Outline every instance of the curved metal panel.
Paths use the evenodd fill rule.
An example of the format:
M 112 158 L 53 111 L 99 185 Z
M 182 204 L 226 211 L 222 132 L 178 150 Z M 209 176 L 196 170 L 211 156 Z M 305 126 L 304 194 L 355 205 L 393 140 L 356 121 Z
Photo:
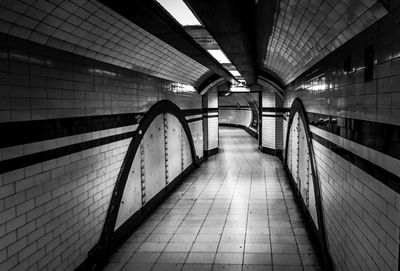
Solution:
M 135 133 L 133 138 L 129 146 L 116 181 L 111 197 L 110 204 L 107 213 L 101 236 L 99 241 L 93 249 L 89 253 L 89 257 L 86 264 L 95 270 L 99 269 L 108 255 L 108 251 L 113 247 L 114 232 L 121 203 L 122 198 L 135 156 L 143 139 L 146 132 L 156 118 L 160 115 L 167 113 L 171 114 L 177 118 L 181 124 L 182 133 L 186 133 L 187 146 L 190 150 L 191 158 L 186 161 L 193 161 L 197 167 L 199 164 L 199 160 L 195 153 L 195 149 L 192 136 L 184 114 L 177 105 L 167 100 L 161 100 L 150 108 L 140 122 L 139 126 Z
M 292 126 L 294 124 L 299 127 L 298 123 L 303 123 L 302 127 L 305 130 L 301 132 L 305 135 L 302 143 L 307 145 L 306 148 L 309 158 L 308 162 L 311 170 L 312 184 L 314 184 L 308 188 L 313 188 L 313 202 L 315 199 L 316 212 L 317 220 L 318 222 L 314 230 L 318 238 L 318 244 L 321 250 L 321 253 L 325 268 L 329 270 L 332 269 L 332 261 L 330 257 L 327 242 L 324 223 L 322 205 L 320 185 L 317 172 L 314 150 L 313 150 L 311 133 L 308 124 L 308 120 L 304 106 L 300 99 L 296 98 L 293 102 L 290 111 L 286 136 L 285 157 L 284 162 L 286 170 L 288 167 L 288 157 L 291 158 L 289 162 L 290 172 L 293 172 L 293 168 L 297 166 L 292 163 L 298 163 L 299 159 L 296 159 L 295 155 L 300 156 L 299 149 L 293 154 L 293 150 L 297 150 L 293 146 L 299 145 L 300 136 L 299 129 L 295 129 L 296 137 L 297 142 L 293 142 L 293 138 L 290 137 L 294 130 Z M 298 175 L 298 171 L 295 176 L 291 176 L 292 180 L 295 184 L 302 201 L 303 206 L 305 207 L 312 220 L 314 221 L 313 214 L 309 210 L 303 196 L 304 194 L 301 190 L 301 184 Z M 288 152 L 289 144 L 291 145 L 291 153 Z M 303 153 L 306 150 L 302 148 Z
M 142 140 L 143 151 L 144 155 L 144 188 L 146 202 L 153 198 L 155 196 L 164 188 L 166 184 L 165 177 L 165 151 L 164 128 L 164 121 L 163 114 L 159 114 L 153 121 L 150 126 L 147 130 Z
M 141 173 L 142 175 L 141 168 L 140 153 L 138 150 L 135 155 L 134 161 L 127 180 L 126 186 L 124 190 L 122 199 L 121 200 L 121 206 L 120 206 L 115 226 L 115 229 L 117 229 L 130 217 L 142 207 L 142 194 Z

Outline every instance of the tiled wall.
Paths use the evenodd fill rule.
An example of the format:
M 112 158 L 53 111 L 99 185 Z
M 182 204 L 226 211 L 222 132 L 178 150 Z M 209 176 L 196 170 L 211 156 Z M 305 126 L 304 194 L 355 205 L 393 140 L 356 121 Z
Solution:
M 289 90 L 285 100 L 285 107 L 289 107 L 295 97 L 301 97 L 307 112 L 312 112 L 367 120 L 395 124 L 400 124 L 400 103 L 399 96 L 400 68 L 400 8 L 398 7 L 389 14 L 328 56 L 289 86 Z M 369 46 L 374 46 L 374 66 L 373 81 L 364 82 L 364 57 L 365 49 Z M 351 72 L 344 72 L 344 66 L 346 58 L 351 58 Z
M 271 35 L 268 40 L 266 54 L 264 58 L 264 66 L 278 75 L 286 85 L 307 70 L 324 57 L 375 22 L 387 14 L 386 5 L 395 5 L 398 0 L 373 1 L 366 0 L 350 1 L 299 1 L 281 0 L 278 4 L 277 11 L 275 15 L 273 30 Z
M 265 89 L 262 93 L 262 105 L 263 109 L 262 120 L 262 146 L 272 150 L 281 150 L 282 148 L 281 133 L 282 135 L 282 99 L 272 90 Z
M 316 157 L 318 172 L 323 200 L 323 205 L 325 216 L 325 225 L 328 237 L 328 242 L 332 257 L 337 270 L 398 270 L 400 210 L 400 195 L 353 164 L 328 149 L 313 139 L 314 150 Z
M 400 190 L 398 184 L 400 180 L 399 140 L 398 135 L 399 128 L 400 88 L 400 8 L 393 5 L 389 14 L 324 59 L 289 85 L 284 103 L 285 107 L 290 107 L 294 98 L 299 97 L 305 105 L 310 123 L 319 179 L 321 184 L 322 201 L 329 248 L 336 270 L 398 270 L 399 256 L 400 202 Z M 368 46 L 373 46 L 374 51 L 372 80 L 365 81 L 364 75 L 365 65 L 365 51 Z M 284 126 L 286 130 L 286 120 Z
M 54 49 L 1 34 L 0 43 L 0 124 L 2 128 L 0 156 L 0 270 L 7 270 L 13 267 L 26 270 L 46 269 L 51 270 L 73 270 L 86 258 L 88 252 L 98 240 L 113 187 L 132 134 L 144 112 L 159 100 L 167 99 L 177 104 L 186 114 L 195 143 L 197 156 L 202 157 L 202 117 L 194 117 L 201 112 L 201 96 L 176 83 Z
M 219 144 L 218 123 L 218 93 L 215 86 L 207 92 L 204 96 L 203 105 L 203 113 L 206 130 L 203 135 L 207 137 L 206 142 L 203 150 L 209 151 L 218 149 Z
M 173 81 L 184 83 L 191 85 L 198 83 L 198 80 L 208 72 L 207 68 L 193 60 L 168 44 L 157 38 L 121 15 L 106 6 L 99 1 L 92 0 L 51 1 L 43 0 L 31 0 L 27 1 L 20 1 L 0 2 L 1 24 L 0 33 L 8 34 L 55 48 L 128 69 L 133 69 L 140 72 Z

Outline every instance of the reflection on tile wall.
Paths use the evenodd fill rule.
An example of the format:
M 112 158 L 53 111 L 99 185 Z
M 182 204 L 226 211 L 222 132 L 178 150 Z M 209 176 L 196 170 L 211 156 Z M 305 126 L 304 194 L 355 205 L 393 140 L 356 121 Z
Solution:
M 322 195 L 322 205 L 324 210 L 328 244 L 336 270 L 398 270 L 399 260 L 400 203 L 399 184 L 400 177 L 398 153 L 399 140 L 398 134 L 400 122 L 400 7 L 396 7 L 386 16 L 329 55 L 290 84 L 285 97 L 284 106 L 289 108 L 295 98 L 300 98 L 304 104 L 309 120 Z M 366 78 L 365 73 L 367 59 L 370 55 L 373 47 L 373 75 L 371 79 Z M 284 131 L 287 131 L 287 121 L 284 121 Z
M 317 113 L 389 123 L 400 125 L 400 119 L 400 8 L 398 7 L 389 14 L 328 56 L 293 82 L 289 87 L 287 96 L 285 100 L 285 107 L 290 107 L 291 103 L 295 97 L 301 97 L 307 111 Z M 372 45 L 374 49 L 374 59 L 373 80 L 364 82 L 365 60 L 365 49 Z M 350 59 L 351 68 L 348 72 L 344 68 L 346 59 Z
M 0 1 L 1 24 L 0 32 L 25 39 L 82 56 L 97 60 L 102 62 L 137 71 L 169 80 L 189 84 L 195 84 L 200 77 L 207 73 L 208 69 L 177 50 L 104 5 L 100 1 L 92 0 L 66 1 L 29 0 L 31 1 Z
M 2 122 L 97 115 L 144 112 L 157 101 L 163 99 L 171 100 L 183 109 L 190 108 L 201 108 L 201 97 L 189 86 L 161 79 L 130 70 L 64 52 L 1 34 L 0 39 L 0 95 L 0 121 Z

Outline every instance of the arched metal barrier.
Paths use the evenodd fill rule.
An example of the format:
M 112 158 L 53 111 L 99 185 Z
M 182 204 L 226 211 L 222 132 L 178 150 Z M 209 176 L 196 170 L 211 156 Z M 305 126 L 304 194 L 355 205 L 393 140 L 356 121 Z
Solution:
M 141 120 L 137 129 L 130 143 L 121 167 L 112 193 L 110 202 L 102 231 L 100 239 L 89 253 L 88 257 L 82 265 L 77 270 L 99 270 L 103 267 L 112 251 L 122 243 L 132 232 L 135 228 L 166 196 L 194 167 L 198 167 L 199 163 L 199 159 L 195 154 L 195 149 L 192 135 L 184 114 L 177 105 L 167 100 L 162 100 L 153 105 Z M 193 163 L 176 178 L 176 180 L 170 183 L 147 203 L 142 208 L 116 229 L 116 224 L 122 198 L 133 162 L 144 136 L 152 123 L 159 115 L 169 113 L 178 119 L 188 139 Z
M 315 156 L 312 144 L 312 136 L 309 128 L 307 115 L 301 99 L 296 98 L 293 102 L 290 109 L 290 114 L 287 126 L 284 162 L 285 169 L 289 174 L 292 186 L 296 192 L 301 205 L 313 232 L 314 238 L 318 247 L 325 270 L 332 270 L 332 261 L 329 252 L 326 236 L 323 214 L 321 192 L 316 163 Z

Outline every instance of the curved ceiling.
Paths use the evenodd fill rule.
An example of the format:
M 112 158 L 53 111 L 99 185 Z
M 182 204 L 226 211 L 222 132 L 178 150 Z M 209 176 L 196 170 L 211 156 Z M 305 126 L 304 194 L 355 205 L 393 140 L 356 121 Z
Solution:
M 257 0 L 253 1 L 243 0 L 232 1 L 228 0 L 201 0 L 184 0 L 201 20 L 231 61 L 250 84 L 255 83 L 257 78 L 262 72 L 266 73 L 287 85 L 321 59 L 387 14 L 387 10 L 381 2 L 376 0 Z
M 311 0 L 281 0 L 273 29 L 267 45 L 267 50 L 263 63 L 264 67 L 272 71 L 281 77 L 284 83 L 288 84 L 298 76 L 331 52 L 388 13 L 383 5 L 375 0 L 362 0 L 358 1 L 344 0 L 333 0 L 329 1 Z
M 99 2 L 94 0 L 73 0 L 51 1 L 42 0 L 20 1 L 9 0 L 0 2 L 1 32 L 59 49 L 122 67 L 135 70 L 162 78 L 186 84 L 195 85 L 199 80 L 212 72 L 207 68 L 163 41 L 157 38 L 143 29 Z
M 378 0 L 242 0 L 201 0 L 184 0 L 201 20 L 234 65 L 250 85 L 256 83 L 258 77 L 267 74 L 275 78 L 278 83 L 288 84 L 325 56 L 387 14 L 385 7 Z M 28 0 L 22 1 L 6 0 L 0 2 L 1 32 L 87 57 L 177 82 L 197 86 L 215 72 L 228 80 L 231 76 L 227 70 L 208 59 L 204 60 L 204 52 L 192 46 L 188 51 L 195 56 L 203 55 L 203 57 L 189 57 L 179 46 L 172 46 L 164 40 L 175 40 L 176 36 L 161 29 L 157 30 L 164 39 L 158 38 L 133 22 L 117 12 L 106 6 L 102 2 L 112 3 L 116 2 L 127 7 L 127 14 L 135 14 L 135 5 L 149 1 L 75 0 L 48 1 L 44 0 Z M 155 22 L 142 15 L 148 25 Z M 184 41 L 187 37 L 180 38 Z

